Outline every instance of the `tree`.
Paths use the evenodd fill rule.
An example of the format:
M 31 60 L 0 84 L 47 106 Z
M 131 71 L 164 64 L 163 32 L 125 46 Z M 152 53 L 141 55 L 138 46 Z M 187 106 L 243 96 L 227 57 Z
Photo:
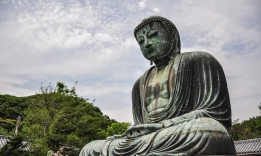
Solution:
M 117 123 L 112 123 L 112 124 L 108 126 L 106 132 L 107 136 L 120 135 L 124 133 L 131 124 L 127 122 L 115 122 Z
M 0 134 L 5 135 L 12 135 L 14 133 L 14 129 L 16 120 L 10 119 L 2 119 L 0 116 Z
M 106 130 L 108 126 L 117 121 L 111 119 L 107 116 L 102 114 L 99 108 L 95 106 L 86 99 L 76 96 L 75 87 L 72 89 L 68 89 L 66 85 L 61 82 L 57 82 L 56 89 L 49 84 L 48 86 L 41 86 L 41 93 L 30 97 L 26 101 L 28 105 L 24 112 L 26 115 L 22 123 L 22 133 L 27 140 L 31 143 L 34 150 L 34 155 L 46 155 L 47 151 L 58 149 L 62 146 L 69 148 L 64 148 L 66 152 L 70 153 L 70 155 L 78 155 L 79 150 L 87 143 L 93 140 L 104 139 L 107 137 L 107 133 L 101 133 L 101 131 Z
M 261 136 L 261 116 L 255 116 L 257 117 L 253 117 L 247 120 L 245 120 L 240 123 L 239 122 L 238 123 L 239 119 L 235 120 L 232 124 L 232 126 L 230 130 L 232 136 L 234 140 L 242 140 L 256 138 L 260 138 Z M 259 106 L 259 109 L 261 109 L 261 103 Z
M 14 119 L 14 121 L 17 117 L 18 116 L 22 116 L 24 115 L 23 112 L 24 109 L 27 108 L 27 104 L 25 103 L 26 97 L 18 97 L 5 94 L 6 95 L 0 95 L 0 117 L 4 119 Z
M 27 104 L 25 103 L 26 97 L 17 97 L 9 95 L 0 95 L 0 134 L 7 135 L 13 135 L 15 127 L 15 122 L 17 117 L 20 116 L 24 116 L 23 110 L 26 108 L 27 108 Z
M 103 114 L 100 109 L 93 104 L 95 102 L 90 102 L 89 99 L 79 97 L 76 93 L 76 84 L 70 89 L 62 82 L 57 82 L 55 86 L 50 85 L 46 86 L 41 85 L 40 92 L 34 95 L 26 97 L 17 97 L 9 95 L 0 95 L 0 133 L 6 135 L 13 135 L 15 126 L 15 122 L 18 115 L 22 116 L 22 120 L 19 133 L 24 139 L 29 142 L 33 150 L 32 155 L 46 155 L 48 151 L 52 150 L 57 151 L 60 147 L 64 147 L 63 154 L 68 154 L 71 156 L 79 154 L 79 150 L 87 143 L 93 140 L 104 139 L 108 136 L 116 134 L 122 134 L 130 124 L 128 123 L 119 123 L 108 116 Z

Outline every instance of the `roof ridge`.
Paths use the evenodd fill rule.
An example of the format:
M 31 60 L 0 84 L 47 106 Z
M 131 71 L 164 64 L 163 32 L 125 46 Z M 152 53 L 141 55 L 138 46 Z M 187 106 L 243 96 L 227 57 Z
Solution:
M 260 141 L 261 141 L 261 138 L 253 138 L 255 139 L 250 139 L 242 140 L 234 141 L 235 145 L 236 143 L 247 142 Z

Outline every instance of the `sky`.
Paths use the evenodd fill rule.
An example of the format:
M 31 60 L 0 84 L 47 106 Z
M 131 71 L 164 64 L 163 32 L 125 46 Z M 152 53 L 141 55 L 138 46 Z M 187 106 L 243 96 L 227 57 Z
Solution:
M 181 37 L 181 52 L 204 51 L 214 56 L 221 64 L 226 75 L 232 110 L 232 120 L 240 119 L 242 121 L 261 114 L 258 106 L 261 102 L 261 0 L 255 0 L 162 0 L 72 0 L 0 0 L 0 94 L 9 94 L 17 96 L 28 96 L 38 93 L 42 82 L 43 86 L 54 85 L 59 81 L 64 82 L 71 89 L 77 80 L 76 92 L 79 96 L 90 99 L 105 114 L 111 118 L 121 122 L 129 122 L 133 123 L 131 93 L 133 84 L 150 66 L 150 62 L 144 58 L 134 37 L 133 30 L 144 18 L 154 15 L 166 17 L 176 25 Z

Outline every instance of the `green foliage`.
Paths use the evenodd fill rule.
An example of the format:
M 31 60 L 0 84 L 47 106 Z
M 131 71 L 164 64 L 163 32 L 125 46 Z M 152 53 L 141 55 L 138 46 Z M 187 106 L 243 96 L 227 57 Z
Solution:
M 72 89 L 68 89 L 66 85 L 62 82 L 57 82 L 56 87 L 50 85 L 46 86 L 41 85 L 40 89 L 40 93 L 27 97 L 18 97 L 7 95 L 0 95 L 0 108 L 7 110 L 6 113 L 1 111 L 0 126 L 0 134 L 9 135 L 13 135 L 17 116 L 23 116 L 19 133 L 23 136 L 25 141 L 29 141 L 33 150 L 32 155 L 46 155 L 48 151 L 53 150 L 55 151 L 61 147 L 64 147 L 63 153 L 71 156 L 79 154 L 79 150 L 87 143 L 93 140 L 104 139 L 108 136 L 116 134 L 122 134 L 131 123 L 119 123 L 116 121 L 103 114 L 100 109 L 86 99 L 77 96 L 75 88 L 76 83 Z M 11 130 L 12 134 L 8 134 Z
M 48 87 L 41 86 L 41 94 L 37 94 L 27 99 L 26 102 L 28 104 L 28 108 L 24 111 L 26 115 L 22 123 L 22 133 L 29 142 L 32 143 L 35 155 L 46 155 L 47 151 L 51 149 L 51 150 L 58 149 L 62 146 L 71 148 L 65 148 L 64 152 L 71 155 L 78 155 L 79 150 L 87 143 L 93 140 L 101 139 L 105 139 L 107 135 L 100 132 L 107 129 L 106 128 L 116 121 L 111 119 L 107 116 L 102 114 L 99 108 L 95 106 L 87 100 L 83 98 L 77 96 L 75 92 L 75 87 L 71 89 L 67 88 L 64 83 L 58 82 L 55 90 L 51 85 L 47 86 Z
M 65 84 L 65 83 L 58 81 L 56 85 L 57 91 L 59 93 L 64 94 L 68 94 L 76 96 L 75 88 L 76 89 L 75 87 L 78 82 L 76 80 L 75 85 L 72 89 L 68 89 L 66 85 Z
M 242 140 L 256 138 L 261 138 L 261 116 L 257 116 L 257 117 L 250 118 L 249 120 L 246 120 L 241 123 L 238 123 L 238 120 L 234 121 L 234 124 L 233 122 L 230 132 L 231 130 L 231 134 L 234 140 Z
M 25 104 L 26 97 L 17 97 L 9 95 L 0 95 L 0 117 L 4 119 L 15 119 L 15 121 L 18 116 L 23 116 L 23 111 L 27 106 L 26 102 Z
M 1 135 L 5 135 L 9 136 L 7 135 L 12 135 L 14 133 L 15 123 L 16 125 L 16 120 L 10 119 L 2 119 L 0 116 L 0 133 Z
M 258 116 L 251 118 L 240 123 L 239 122 L 238 123 L 239 119 L 235 120 L 232 124 L 232 126 L 230 130 L 232 137 L 235 140 L 241 140 L 257 138 L 261 138 L 261 116 Z M 261 102 L 260 105 L 258 107 L 260 110 L 261 112 Z
M 0 134 L 9 135 L 13 135 L 15 127 L 17 117 L 20 116 L 24 116 L 23 110 L 27 107 L 27 105 L 25 101 L 26 99 L 26 97 L 17 97 L 9 95 L 0 95 Z
M 120 135 L 124 133 L 127 129 L 130 125 L 131 127 L 131 123 L 127 122 L 115 122 L 108 126 L 106 130 L 102 130 L 100 133 L 100 135 L 107 136 Z
M 7 131 L 4 127 L 0 126 L 0 134 L 2 135 L 9 136 L 10 134 L 11 133 Z
M 7 143 L 0 151 L 0 155 L 5 156 L 30 156 L 33 154 L 29 151 L 24 150 L 24 148 L 28 146 L 28 142 L 27 145 L 25 142 L 23 145 L 24 138 L 21 136 L 19 135 L 15 137 L 10 137 L 8 142 Z

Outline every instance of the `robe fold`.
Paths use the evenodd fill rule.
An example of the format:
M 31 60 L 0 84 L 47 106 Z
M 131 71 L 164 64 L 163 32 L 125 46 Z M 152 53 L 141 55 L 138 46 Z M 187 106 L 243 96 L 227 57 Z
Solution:
M 189 52 L 176 55 L 172 63 L 172 67 L 169 72 L 168 81 L 170 97 L 167 106 L 159 113 L 150 115 L 145 105 L 146 89 L 147 85 L 146 82 L 149 75 L 155 67 L 151 68 L 142 75 L 136 82 L 133 87 L 132 96 L 134 124 L 162 123 L 165 127 L 150 134 L 135 138 L 129 139 L 127 137 L 116 139 L 112 141 L 104 140 L 94 141 L 86 145 L 82 150 L 80 156 L 99 155 L 108 155 L 112 156 L 121 155 L 172 155 L 176 154 L 181 155 L 205 155 L 209 154 L 236 155 L 233 141 L 228 130 L 231 126 L 231 109 L 226 80 L 222 67 L 216 59 L 208 53 L 202 52 Z

